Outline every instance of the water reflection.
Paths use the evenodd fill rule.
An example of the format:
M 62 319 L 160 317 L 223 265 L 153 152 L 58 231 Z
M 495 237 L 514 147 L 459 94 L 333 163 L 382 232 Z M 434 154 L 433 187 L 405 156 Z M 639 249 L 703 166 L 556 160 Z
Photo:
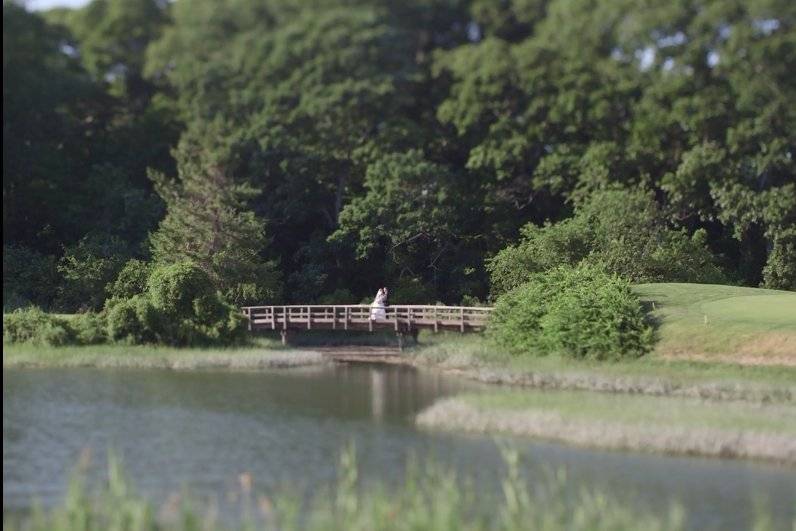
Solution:
M 385 404 L 387 399 L 386 395 L 387 391 L 385 381 L 386 377 L 385 373 L 381 368 L 370 368 L 371 378 L 371 407 L 373 418 L 378 421 L 381 421 L 384 415 L 385 409 Z

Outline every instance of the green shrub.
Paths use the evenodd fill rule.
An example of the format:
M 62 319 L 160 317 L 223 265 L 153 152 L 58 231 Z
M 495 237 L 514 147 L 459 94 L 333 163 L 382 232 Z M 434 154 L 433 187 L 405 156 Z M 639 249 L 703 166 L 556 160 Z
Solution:
M 155 267 L 147 282 L 147 292 L 153 304 L 166 314 L 174 316 L 193 316 L 193 305 L 195 300 L 215 293 L 211 280 L 205 272 L 190 262 L 179 263 Z
M 71 330 L 74 342 L 81 345 L 89 345 L 102 343 L 107 340 L 107 335 L 106 326 L 103 315 L 91 312 L 76 315 L 66 323 Z
M 154 266 L 143 292 L 128 298 L 110 298 L 106 304 L 108 336 L 111 340 L 128 343 L 140 343 L 155 342 L 178 346 L 235 342 L 242 338 L 245 330 L 245 319 L 238 308 L 229 304 L 214 288 L 208 275 L 191 262 Z
M 773 246 L 766 265 L 763 270 L 764 286 L 771 289 L 776 289 L 796 291 L 796 226 L 783 231 L 774 238 Z
M 106 290 L 110 298 L 129 298 L 141 293 L 146 289 L 147 281 L 151 272 L 151 266 L 143 261 L 136 259 L 130 259 L 123 267 L 114 281 L 107 286 Z
M 55 305 L 64 311 L 89 310 L 99 309 L 106 298 L 106 286 L 113 281 L 122 267 L 128 252 L 126 243 L 117 237 L 100 234 L 94 234 L 83 237 L 77 244 L 65 248 L 64 256 L 60 259 L 57 267 L 63 278 L 63 283 L 60 287 Z
M 28 343 L 37 345 L 58 346 L 72 342 L 73 336 L 66 319 L 49 314 L 36 307 L 32 307 L 25 309 L 18 309 L 3 316 L 3 343 Z
M 608 274 L 598 266 L 583 265 L 576 268 L 561 267 L 533 275 L 529 281 L 498 298 L 489 326 L 489 335 L 499 345 L 517 355 L 546 355 L 555 354 L 577 358 L 610 359 L 642 355 L 651 348 L 652 328 L 645 323 L 643 311 L 628 282 L 615 275 Z
M 628 283 L 614 277 L 600 281 L 568 288 L 552 299 L 547 312 L 540 321 L 541 334 L 547 351 L 559 353 L 568 357 L 616 360 L 625 357 L 639 357 L 651 349 L 652 329 L 645 322 L 644 314 L 637 298 L 632 292 Z
M 137 295 L 128 299 L 117 299 L 107 309 L 107 335 L 110 340 L 117 342 L 132 344 L 142 344 L 155 337 L 153 331 L 139 318 L 140 306 L 145 306 L 149 303 L 143 295 Z

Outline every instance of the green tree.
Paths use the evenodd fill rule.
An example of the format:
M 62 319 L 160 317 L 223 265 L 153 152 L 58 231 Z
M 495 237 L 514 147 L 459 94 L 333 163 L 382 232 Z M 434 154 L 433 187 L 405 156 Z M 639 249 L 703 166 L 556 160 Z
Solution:
M 415 150 L 404 153 L 386 155 L 369 164 L 365 178 L 365 193 L 349 202 L 340 215 L 340 229 L 332 235 L 333 239 L 353 238 L 359 260 L 387 254 L 394 271 L 389 276 L 394 283 L 405 277 L 408 282 L 418 281 L 427 285 L 425 298 L 433 301 L 438 294 L 445 294 L 457 301 L 463 294 L 476 295 L 481 293 L 461 293 L 475 268 L 480 266 L 480 257 L 472 251 L 473 232 L 477 232 L 478 227 L 473 225 L 473 220 L 480 220 L 479 186 L 445 166 L 427 160 L 421 152 Z
M 276 272 L 274 264 L 263 259 L 260 254 L 267 244 L 263 222 L 248 208 L 247 203 L 258 193 L 249 183 L 236 181 L 226 168 L 226 148 L 213 142 L 214 135 L 212 129 L 201 138 L 183 137 L 175 154 L 178 160 L 179 178 L 175 180 L 160 174 L 153 174 L 157 189 L 167 206 L 167 214 L 151 238 L 153 260 L 159 263 L 175 263 L 189 261 L 203 270 L 229 301 L 237 304 L 274 302 L 280 297 L 279 276 Z
M 504 249 L 488 261 L 487 267 L 491 274 L 493 295 L 500 295 L 527 281 L 533 274 L 563 265 L 574 266 L 583 263 L 598 265 L 610 273 L 617 274 L 633 282 L 692 282 L 719 283 L 725 280 L 712 254 L 707 250 L 704 231 L 698 231 L 690 237 L 683 231 L 670 228 L 664 215 L 651 195 L 641 190 L 606 190 L 596 192 L 576 207 L 574 216 L 561 222 L 540 227 L 531 224 L 523 228 L 522 237 L 519 242 Z

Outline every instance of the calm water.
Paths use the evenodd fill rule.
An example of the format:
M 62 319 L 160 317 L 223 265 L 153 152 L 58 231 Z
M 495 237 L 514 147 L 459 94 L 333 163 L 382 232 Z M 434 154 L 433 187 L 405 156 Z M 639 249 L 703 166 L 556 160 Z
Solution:
M 484 488 L 493 489 L 503 471 L 498 442 L 490 437 L 424 432 L 413 428 L 413 415 L 439 397 L 478 387 L 466 382 L 402 368 L 351 366 L 337 366 L 265 373 L 196 372 L 72 369 L 40 370 L 5 370 L 3 376 L 3 510 L 24 509 L 34 496 L 46 504 L 57 502 L 83 449 L 92 449 L 95 475 L 104 470 L 105 453 L 110 447 L 122 456 L 129 474 L 140 489 L 156 499 L 187 485 L 194 494 L 223 498 L 235 488 L 239 473 L 251 472 L 257 490 L 265 492 L 286 484 L 301 489 L 334 481 L 340 449 L 353 441 L 364 478 L 400 481 L 408 459 L 431 457 L 481 481 Z M 796 510 L 796 469 L 747 462 L 583 450 L 514 438 L 509 441 L 524 454 L 529 475 L 543 468 L 565 468 L 572 485 L 604 488 L 631 504 L 664 514 L 673 499 L 685 505 L 692 529 L 746 529 L 753 514 L 754 497 L 765 498 L 779 528 L 789 529 Z

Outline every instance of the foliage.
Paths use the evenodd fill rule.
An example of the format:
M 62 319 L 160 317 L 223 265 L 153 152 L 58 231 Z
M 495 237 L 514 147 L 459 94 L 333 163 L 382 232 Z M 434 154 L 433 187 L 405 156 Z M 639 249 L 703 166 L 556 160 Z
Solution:
M 434 303 L 434 291 L 428 286 L 424 285 L 420 279 L 415 277 L 405 277 L 398 280 L 394 286 L 388 286 L 388 304 L 430 304 Z
M 74 343 L 78 345 L 91 345 L 105 343 L 107 339 L 107 326 L 104 314 L 91 312 L 77 314 L 73 316 L 66 322 L 71 333 Z
M 4 342 L 9 344 L 16 343 L 22 343 L 40 346 L 90 345 L 102 343 L 106 340 L 104 315 L 89 312 L 75 315 L 69 318 L 45 312 L 37 307 L 29 307 L 24 309 L 18 309 L 10 313 L 4 314 L 3 320 Z
M 231 305 L 215 290 L 209 276 L 199 267 L 188 261 L 174 264 L 155 266 L 146 282 L 146 290 L 129 298 L 108 299 L 106 306 L 109 338 L 114 341 L 131 344 L 158 343 L 178 346 L 217 343 L 230 343 L 239 340 L 244 329 L 244 319 L 237 307 Z
M 212 284 L 229 300 L 238 305 L 277 302 L 280 295 L 279 276 L 274 263 L 264 260 L 260 254 L 267 242 L 263 223 L 246 205 L 257 193 L 249 183 L 237 182 L 225 167 L 226 148 L 212 143 L 208 145 L 202 142 L 214 142 L 210 136 L 193 142 L 185 137 L 176 153 L 180 175 L 176 182 L 161 175 L 153 175 L 159 193 L 167 204 L 167 215 L 151 238 L 153 259 L 164 264 L 191 261 L 208 274 Z
M 615 359 L 640 356 L 650 350 L 652 343 L 652 329 L 645 321 L 644 313 L 638 299 L 631 290 L 628 282 L 605 272 L 597 266 L 582 265 L 576 268 L 560 267 L 541 273 L 533 274 L 527 282 L 502 295 L 497 299 L 494 312 L 490 320 L 489 333 L 498 345 L 517 355 L 542 356 L 556 354 L 574 358 Z
M 107 319 L 107 334 L 110 341 L 129 344 L 138 344 L 155 341 L 154 328 L 158 327 L 158 321 L 152 318 L 152 306 L 150 301 L 142 295 L 136 295 L 128 299 L 111 300 L 110 304 L 106 307 Z
M 796 228 L 791 228 L 775 237 L 772 250 L 767 263 L 763 270 L 764 285 L 773 289 L 778 289 L 796 291 Z
M 640 190 L 605 190 L 596 192 L 577 205 L 574 216 L 556 224 L 547 224 L 541 227 L 529 225 L 523 228 L 521 241 L 501 251 L 486 264 L 491 274 L 493 295 L 499 295 L 524 282 L 531 274 L 562 265 L 574 266 L 580 263 L 599 264 L 607 271 L 618 274 L 634 282 L 659 282 L 672 281 L 706 283 L 719 283 L 725 279 L 706 246 L 706 232 L 697 230 L 690 238 L 681 230 L 670 230 L 653 197 Z
M 12 245 L 3 247 L 3 307 L 5 312 L 31 305 L 46 306 L 52 299 L 52 294 L 56 289 L 59 282 L 55 256 L 45 255 L 30 248 Z
M 636 0 L 325 1 L 311 5 L 295 0 L 92 0 L 84 8 L 30 12 L 17 2 L 3 3 L 3 206 L 4 248 L 24 250 L 35 262 L 36 276 L 9 263 L 4 306 L 98 307 L 102 286 L 128 258 L 154 255 L 156 263 L 196 262 L 232 303 L 312 302 L 344 288 L 357 299 L 371 296 L 376 287 L 416 278 L 430 299 L 454 303 L 466 296 L 484 299 L 490 291 L 487 256 L 496 296 L 521 283 L 529 273 L 563 264 L 598 263 L 633 280 L 719 281 L 794 290 L 796 82 L 796 3 L 784 0 L 686 0 L 652 5 Z M 99 233 L 121 241 L 118 258 L 78 251 L 83 240 Z M 66 276 L 50 273 L 53 260 L 66 267 Z M 627 191 L 623 199 L 606 191 L 616 187 Z
M 35 306 L 25 309 L 18 309 L 3 316 L 3 343 L 29 343 L 38 345 L 59 346 L 70 342 L 70 330 L 65 319 L 45 312 Z
M 128 251 L 125 243 L 118 238 L 99 234 L 92 234 L 81 239 L 76 245 L 67 247 L 57 266 L 64 280 L 60 287 L 56 303 L 59 309 L 67 311 L 100 309 L 106 297 L 106 286 L 112 281 L 123 266 Z
M 445 166 L 431 162 L 417 149 L 405 153 L 386 155 L 368 165 L 365 176 L 365 194 L 350 201 L 341 211 L 339 228 L 330 238 L 334 241 L 353 240 L 359 260 L 387 254 L 397 271 L 416 272 L 431 280 L 416 294 L 425 299 L 434 299 L 437 291 L 456 290 L 464 281 L 462 264 L 479 265 L 480 258 L 467 252 L 465 242 L 470 225 L 477 215 L 477 187 Z M 451 272 L 445 284 L 436 272 L 441 269 Z M 420 298 L 406 302 L 423 302 Z M 418 284 L 424 284 L 423 278 L 418 278 Z M 465 205 L 474 205 L 470 211 Z
M 151 272 L 151 265 L 143 261 L 136 259 L 130 259 L 122 268 L 119 272 L 115 280 L 106 286 L 106 290 L 109 298 L 130 298 L 137 294 L 142 293 L 146 288 L 147 280 Z

